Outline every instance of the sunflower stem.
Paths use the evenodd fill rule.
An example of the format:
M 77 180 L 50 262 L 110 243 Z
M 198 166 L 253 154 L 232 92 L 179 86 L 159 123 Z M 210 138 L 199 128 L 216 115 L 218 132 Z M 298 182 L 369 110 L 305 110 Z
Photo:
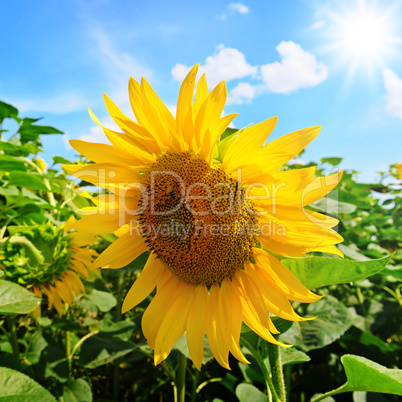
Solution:
M 13 317 L 8 317 L 6 319 L 9 331 L 9 337 L 13 352 L 14 357 L 16 358 L 18 362 L 20 362 L 20 358 L 18 340 L 16 331 L 15 320 Z
M 185 400 L 185 380 L 186 376 L 187 360 L 186 356 L 180 352 L 179 353 L 179 361 L 177 370 L 175 384 L 176 382 L 177 394 L 177 402 L 184 402 Z
M 73 356 L 71 352 L 71 342 L 70 331 L 67 330 L 65 333 L 65 340 L 66 354 L 68 362 L 68 377 L 71 378 L 72 372 L 72 360 Z
M 260 368 L 265 380 L 268 396 L 268 401 L 279 402 L 285 402 L 279 399 L 275 388 L 269 372 L 259 352 L 259 348 L 260 338 L 259 338 L 257 346 L 257 351 L 245 338 L 240 338 L 241 344 L 247 348 L 256 360 Z
M 196 400 L 198 383 L 199 383 L 200 372 L 199 370 L 195 370 L 195 374 L 193 378 L 192 388 L 191 401 L 191 402 L 195 402 Z
M 279 401 L 286 401 L 285 392 L 283 373 L 280 355 L 279 349 L 278 345 L 274 345 L 274 344 L 267 342 L 267 348 L 271 369 L 272 379 L 275 390 Z

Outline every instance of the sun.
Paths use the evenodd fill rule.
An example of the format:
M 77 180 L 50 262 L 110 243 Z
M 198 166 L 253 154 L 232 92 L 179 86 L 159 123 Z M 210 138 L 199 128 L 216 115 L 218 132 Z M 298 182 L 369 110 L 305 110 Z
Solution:
M 395 45 L 400 41 L 393 35 L 395 22 L 392 17 L 395 15 L 395 7 L 390 6 L 386 9 L 371 2 L 360 0 L 354 7 L 346 6 L 339 11 L 330 13 L 332 44 L 329 46 L 330 50 L 336 50 L 336 56 L 339 62 L 350 65 L 351 72 L 355 73 L 357 69 L 362 69 L 371 70 L 375 67 L 385 68 L 386 61 L 395 50 Z

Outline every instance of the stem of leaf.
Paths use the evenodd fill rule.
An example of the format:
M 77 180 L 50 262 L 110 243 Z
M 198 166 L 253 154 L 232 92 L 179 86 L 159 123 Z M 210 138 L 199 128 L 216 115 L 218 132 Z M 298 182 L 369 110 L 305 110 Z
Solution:
M 70 331 L 66 331 L 65 336 L 66 355 L 67 356 L 68 364 L 68 374 L 69 378 L 71 378 L 72 372 L 72 356 L 73 358 L 71 351 L 71 344 Z
M 116 310 L 117 321 L 121 321 L 122 316 L 121 311 L 122 303 L 123 287 L 125 280 L 125 271 L 120 271 L 118 279 L 116 297 L 117 301 Z M 120 370 L 121 357 L 115 360 L 113 367 L 113 395 L 115 400 L 119 400 L 120 380 L 119 372 Z
M 9 331 L 9 335 L 10 343 L 11 343 L 14 357 L 16 358 L 19 363 L 20 360 L 20 356 L 19 351 L 18 340 L 16 331 L 15 320 L 13 317 L 8 317 L 6 319 Z
M 177 389 L 177 402 L 184 402 L 185 400 L 185 380 L 186 376 L 187 360 L 186 356 L 180 352 L 179 353 L 179 360 L 176 377 L 176 381 L 175 381 Z
M 286 401 L 284 381 L 282 367 L 278 345 L 275 345 L 271 343 L 267 342 L 267 348 L 271 369 L 272 378 L 273 384 L 277 394 L 279 401 Z
M 195 374 L 193 378 L 192 388 L 191 401 L 191 402 L 195 402 L 196 400 L 198 383 L 199 381 L 200 372 L 199 370 L 195 370 Z
M 240 338 L 241 344 L 247 348 L 256 360 L 260 368 L 265 380 L 269 400 L 271 400 L 270 395 L 272 395 L 273 402 L 283 402 L 283 400 L 279 399 L 277 393 L 270 375 L 262 359 L 257 346 L 257 350 L 255 350 L 253 346 L 246 340 L 244 338 Z

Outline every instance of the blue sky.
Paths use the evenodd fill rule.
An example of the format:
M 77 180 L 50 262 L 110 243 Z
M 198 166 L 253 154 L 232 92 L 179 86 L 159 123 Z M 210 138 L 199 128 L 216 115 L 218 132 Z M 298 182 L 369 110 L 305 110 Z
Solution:
M 398 24 L 402 17 L 402 7 L 395 1 L 341 1 L 288 0 L 276 1 L 177 1 L 79 0 L 38 1 L 21 0 L 17 2 L 0 2 L 2 49 L 0 67 L 0 99 L 19 107 L 21 116 L 44 117 L 43 124 L 52 125 L 65 132 L 66 136 L 50 136 L 44 139 L 45 159 L 50 163 L 52 155 L 61 155 L 73 159 L 75 154 L 66 140 L 78 138 L 100 142 L 103 136 L 88 115 L 87 108 L 91 108 L 105 125 L 113 126 L 103 103 L 104 91 L 131 117 L 127 89 L 129 76 L 139 79 L 144 75 L 164 102 L 174 111 L 180 84 L 188 68 L 199 62 L 211 87 L 224 78 L 228 88 L 228 102 L 224 113 L 240 112 L 233 125 L 240 127 L 278 115 L 279 120 L 273 136 L 279 136 L 298 129 L 314 125 L 323 125 L 322 133 L 308 147 L 303 159 L 308 161 L 330 156 L 343 156 L 342 168 L 361 170 L 360 180 L 374 180 L 377 172 L 402 159 L 402 29 Z

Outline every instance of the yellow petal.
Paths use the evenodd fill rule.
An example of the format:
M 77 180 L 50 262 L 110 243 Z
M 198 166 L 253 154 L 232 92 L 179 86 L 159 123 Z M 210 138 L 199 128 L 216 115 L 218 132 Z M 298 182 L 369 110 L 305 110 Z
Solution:
M 126 296 L 123 302 L 122 309 L 122 314 L 132 309 L 149 295 L 157 285 L 159 276 L 161 275 L 161 271 L 167 269 L 165 265 L 161 260 L 156 257 L 156 254 L 152 253 L 149 257 L 145 265 L 143 270 L 139 276 L 131 287 Z
M 145 311 L 143 315 L 141 324 L 143 333 L 151 349 L 155 347 L 155 342 L 159 328 L 172 302 L 176 296 L 175 290 L 178 285 L 176 277 L 170 274 L 169 279 L 162 285 L 157 287 L 157 291 L 151 302 Z
M 274 117 L 242 130 L 238 136 L 232 141 L 225 154 L 225 157 L 223 163 L 224 170 L 229 170 L 236 169 L 237 166 L 241 166 L 245 163 L 250 163 L 250 156 L 254 156 L 261 148 L 264 143 L 275 127 L 277 122 L 277 117 Z
M 210 290 L 210 295 L 209 312 L 207 322 L 207 335 L 210 347 L 213 354 L 215 358 L 221 366 L 229 370 L 230 368 L 228 360 L 229 354 L 229 349 L 224 342 L 221 333 L 218 321 L 218 313 L 219 287 L 218 283 L 214 283 Z
M 119 238 L 110 245 L 94 262 L 92 268 L 93 269 L 101 267 L 104 268 L 121 268 L 126 266 L 144 252 L 147 251 L 147 247 L 142 237 L 134 231 L 132 234 L 128 233 Z
M 223 80 L 220 84 L 218 84 L 205 100 L 201 107 L 195 122 L 194 134 L 197 146 L 199 148 L 203 142 L 205 133 L 209 127 L 211 127 L 220 117 L 222 113 L 226 100 L 227 94 L 226 85 Z
M 194 298 L 188 314 L 186 326 L 188 348 L 193 362 L 195 366 L 199 371 L 201 368 L 203 357 L 203 347 L 206 328 L 207 313 L 209 309 L 209 296 L 207 288 L 204 284 L 199 284 L 194 291 Z
M 221 289 L 219 293 L 219 310 L 220 320 L 222 320 L 224 329 L 222 332 L 224 339 L 231 353 L 240 361 L 244 363 L 251 364 L 244 356 L 241 351 L 239 346 L 242 318 L 242 310 L 239 296 L 235 290 L 230 280 L 226 278 L 221 285 Z
M 176 297 L 166 314 L 160 327 L 156 339 L 155 344 L 154 361 L 156 365 L 165 360 L 171 351 L 174 344 L 177 340 L 184 332 L 189 310 L 194 296 L 195 285 L 188 284 L 182 281 L 181 281 L 176 288 Z
M 256 262 L 255 269 L 263 276 L 265 280 L 280 287 L 282 291 L 284 291 L 289 299 L 300 302 L 311 303 L 319 300 L 323 297 L 314 294 L 308 289 L 294 276 L 290 270 L 286 267 L 277 259 L 261 249 L 253 248 L 253 254 Z

